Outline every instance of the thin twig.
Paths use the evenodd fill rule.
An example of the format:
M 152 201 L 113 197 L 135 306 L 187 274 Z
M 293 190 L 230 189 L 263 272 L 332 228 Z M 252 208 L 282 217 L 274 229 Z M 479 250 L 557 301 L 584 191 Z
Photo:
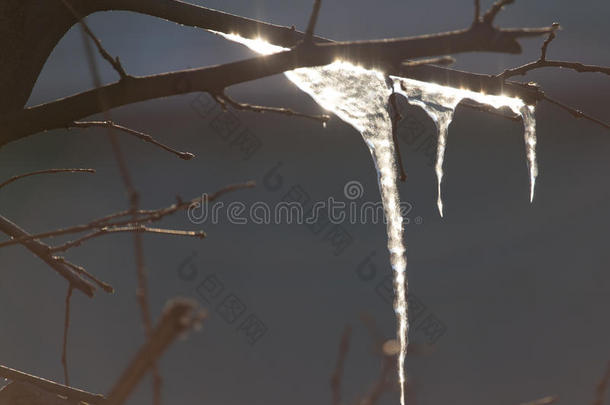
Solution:
M 70 267 L 79 274 L 86 277 L 92 281 L 105 291 L 105 292 L 110 293 L 114 293 L 114 288 L 109 284 L 105 282 L 100 280 L 80 266 L 79 266 L 68 261 L 64 258 L 60 256 L 53 256 L 54 259 Z
M 135 232 L 133 236 L 137 277 L 138 283 L 136 293 L 147 338 L 150 339 L 152 331 L 152 319 L 150 312 L 143 251 L 141 232 Z M 135 187 L 124 155 L 113 127 L 109 125 L 107 132 L 124 187 L 128 195 L 130 211 L 135 222 L 138 218 L 139 202 L 139 195 Z M 101 81 L 95 58 L 94 59 L 90 44 L 85 34 L 86 24 L 81 24 L 87 59 L 92 76 L 94 81 L 95 87 L 99 90 L 101 86 Z M 152 365 L 153 373 L 153 405 L 161 405 L 161 378 L 157 364 L 153 361 Z M 110 107 L 106 93 L 98 93 L 97 98 L 104 116 L 104 121 L 111 122 L 109 111 Z M 121 82 L 125 82 L 122 77 Z
M 141 348 L 117 381 L 108 396 L 107 405 L 121 405 L 131 393 L 145 373 L 154 365 L 165 350 L 175 339 L 188 330 L 200 324 L 205 318 L 206 314 L 196 310 L 197 306 L 193 301 L 182 299 L 174 299 L 168 303 L 160 320 L 147 341 Z
M 81 172 L 88 173 L 96 173 L 95 169 L 75 168 L 70 168 L 66 169 L 49 169 L 36 171 L 23 174 L 15 176 L 7 180 L 0 184 L 0 188 L 1 188 L 13 182 L 26 177 L 43 174 L 66 173 L 66 172 L 73 173 Z
M 141 226 L 111 227 L 105 227 L 84 236 L 76 240 L 68 242 L 62 245 L 51 248 L 51 253 L 63 252 L 74 247 L 80 246 L 83 242 L 100 236 L 112 233 L 153 233 L 170 235 L 175 236 L 186 236 L 202 239 L 206 237 L 205 231 L 189 231 L 155 228 L 151 228 L 139 225 Z
M 270 112 L 282 114 L 284 115 L 302 117 L 312 119 L 326 124 L 330 120 L 330 116 L 325 114 L 319 115 L 311 115 L 294 111 L 288 108 L 276 107 L 270 107 L 254 105 L 238 102 L 229 97 L 224 91 L 212 93 L 212 97 L 226 109 L 225 102 L 237 110 L 249 111 L 261 113 Z
M 119 57 L 113 58 L 105 49 L 102 45 L 100 40 L 99 40 L 88 26 L 84 18 L 78 15 L 75 9 L 69 4 L 67 0 L 61 0 L 66 7 L 73 15 L 79 22 L 81 26 L 88 36 L 92 39 L 96 46 L 100 54 L 104 59 L 110 63 L 110 64 L 119 75 L 121 80 L 126 79 L 130 77 L 125 71 L 120 61 Z
M 543 44 L 541 48 L 541 53 L 540 60 L 546 60 L 546 55 L 549 44 L 555 39 L 556 35 L 555 33 L 557 29 L 561 28 L 560 27 L 559 23 L 554 22 L 551 26 L 555 29 L 554 30 L 550 32 Z
M 102 404 L 105 399 L 103 395 L 90 393 L 85 391 L 64 385 L 39 377 L 1 365 L 0 366 L 0 377 L 2 377 L 14 381 L 26 382 L 34 385 L 45 391 L 61 395 L 71 400 L 77 401 L 81 401 L 92 404 Z
M 610 386 L 610 362 L 609 360 L 604 374 L 600 380 L 596 387 L 595 395 L 595 399 L 592 405 L 603 405 L 605 401 L 605 397 L 609 386 Z
M 480 0 L 474 0 L 474 18 L 473 23 L 475 24 L 480 23 Z
M 321 5 L 321 0 L 314 0 L 313 8 L 312 11 L 305 34 L 304 43 L 312 43 L 315 28 L 318 18 L 319 12 Z
M 68 127 L 85 128 L 95 127 L 112 128 L 134 136 L 144 141 L 152 144 L 160 148 L 176 155 L 180 158 L 186 160 L 190 160 L 196 156 L 192 153 L 179 151 L 156 140 L 151 136 L 143 132 L 137 131 L 132 129 L 115 123 L 111 121 L 76 121 L 69 124 Z
M 507 69 L 496 77 L 504 79 L 519 75 L 524 75 L 528 72 L 535 69 L 550 67 L 556 67 L 570 69 L 582 73 L 586 72 L 593 73 L 602 73 L 610 76 L 610 67 L 594 65 L 588 65 L 577 62 L 573 62 L 549 60 L 539 60 L 537 61 L 528 63 L 524 65 L 515 68 Z
M 69 283 L 65 300 L 65 313 L 63 335 L 62 353 L 61 360 L 63 366 L 64 376 L 64 382 L 66 386 L 70 386 L 69 380 L 68 369 L 67 356 L 68 336 L 70 321 L 70 303 L 72 295 L 73 287 Z
M 1 215 L 0 216 L 0 230 L 10 236 L 15 240 L 22 240 L 18 242 L 29 250 L 62 276 L 75 288 L 81 291 L 89 297 L 93 297 L 95 288 L 92 284 L 82 278 L 68 266 L 58 261 L 49 253 L 51 248 L 50 246 L 38 240 L 17 225 Z
M 332 392 L 333 400 L 332 405 L 341 405 L 341 383 L 343 375 L 345 362 L 349 349 L 349 342 L 351 334 L 351 327 L 346 324 L 341 338 L 339 346 L 335 369 L 331 377 L 330 383 Z
M 222 188 L 211 194 L 205 194 L 200 197 L 185 201 L 181 200 L 167 207 L 151 210 L 139 210 L 135 212 L 140 216 L 136 220 L 132 219 L 126 219 L 113 222 L 108 222 L 114 219 L 125 217 L 133 213 L 130 211 L 123 211 L 107 215 L 85 224 L 41 233 L 18 237 L 0 243 L 0 248 L 29 241 L 70 234 L 83 232 L 104 227 L 113 227 L 134 225 L 155 222 L 178 211 L 185 210 L 195 204 L 199 204 L 213 201 L 228 193 L 243 189 L 255 187 L 255 182 L 250 181 L 248 182 L 229 185 Z
M 573 62 L 550 60 L 546 60 L 547 50 L 549 45 L 556 37 L 556 32 L 561 26 L 556 22 L 552 24 L 552 31 L 550 31 L 546 39 L 541 46 L 541 53 L 539 58 L 537 61 L 531 62 L 515 68 L 507 69 L 495 77 L 503 79 L 519 75 L 523 75 L 532 70 L 548 67 L 556 67 L 570 69 L 582 73 L 586 72 L 593 73 L 602 73 L 610 76 L 610 67 L 591 65 L 587 65 L 577 62 Z
M 512 4 L 515 0 L 498 0 L 486 11 L 482 18 L 483 23 L 491 25 L 493 22 L 496 16 L 501 10 L 505 5 Z
M 587 114 L 586 114 L 580 110 L 570 107 L 564 104 L 545 95 L 544 95 L 543 99 L 555 105 L 556 105 L 570 113 L 574 118 L 578 119 L 583 118 L 591 121 L 607 129 L 610 129 L 610 124 L 609 124 Z

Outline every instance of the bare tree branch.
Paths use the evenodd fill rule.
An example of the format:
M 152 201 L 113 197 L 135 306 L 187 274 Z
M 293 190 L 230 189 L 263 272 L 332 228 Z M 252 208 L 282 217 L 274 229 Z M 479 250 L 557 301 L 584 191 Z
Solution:
M 211 202 L 219 198 L 228 193 L 243 189 L 255 187 L 255 182 L 251 181 L 250 182 L 234 184 L 226 186 L 209 195 L 205 194 L 201 197 L 185 201 L 180 200 L 170 206 L 153 210 L 137 210 L 138 219 L 125 219 L 109 222 L 113 220 L 131 215 L 132 211 L 123 211 L 116 213 L 110 214 L 92 221 L 86 224 L 30 235 L 24 235 L 20 237 L 15 237 L 9 241 L 0 242 L 0 248 L 16 244 L 28 242 L 33 240 L 83 232 L 106 227 L 132 226 L 134 225 L 155 222 L 160 220 L 179 211 L 188 209 L 190 206 L 207 202 Z M 0 231 L 2 222 L 0 218 Z M 47 246 L 47 251 L 52 248 Z
M 45 262 L 67 280 L 70 282 L 73 287 L 79 290 L 89 297 L 93 297 L 95 289 L 95 287 L 87 281 L 81 278 L 79 274 L 75 273 L 70 267 L 54 258 L 50 253 L 51 247 L 35 239 L 30 239 L 31 235 L 0 214 L 0 230 L 15 239 L 23 238 L 24 240 L 18 243 L 22 244 L 35 255 Z
M 100 54 L 114 69 L 119 75 L 121 80 L 129 78 L 129 75 L 125 71 L 123 67 L 120 62 L 119 57 L 113 58 L 105 49 L 102 45 L 101 42 L 95 35 L 86 23 L 84 18 L 80 16 L 78 12 L 72 7 L 68 0 L 61 0 L 65 6 L 74 16 L 79 22 L 81 26 L 88 36 L 92 39 L 96 46 Z
M 593 405 L 603 405 L 605 396 L 610 385 L 610 362 L 609 360 L 604 374 L 600 380 L 596 387 L 595 396 L 594 400 Z
M 100 404 L 104 402 L 104 396 L 100 394 L 95 394 L 64 385 L 39 377 L 0 365 L 0 376 L 9 380 L 30 383 L 44 390 L 45 391 L 61 395 L 72 400 L 81 401 L 92 404 Z
M 132 135 L 144 141 L 152 144 L 162 149 L 174 154 L 184 160 L 189 160 L 195 157 L 194 153 L 187 152 L 182 152 L 168 146 L 156 140 L 151 136 L 147 134 L 115 123 L 111 121 L 76 121 L 69 124 L 68 127 L 83 128 L 97 127 L 108 128 L 112 128 Z
M 607 129 L 610 129 L 610 124 L 609 124 L 587 114 L 586 114 L 580 110 L 571 107 L 564 104 L 545 95 L 543 99 L 563 109 L 571 114 L 574 118 L 578 119 L 583 118 L 591 121 Z
M 73 287 L 69 283 L 65 300 L 65 310 L 64 323 L 63 336 L 62 351 L 61 360 L 63 368 L 64 374 L 64 381 L 65 385 L 70 386 L 69 380 L 68 369 L 67 356 L 68 336 L 70 321 L 70 304 L 72 295 Z
M 555 31 L 560 28 L 559 23 L 553 23 L 552 27 L 553 29 L 549 34 L 547 38 L 543 43 L 541 50 L 541 54 L 538 60 L 512 69 L 507 69 L 496 77 L 503 79 L 519 75 L 524 75 L 531 70 L 548 67 L 556 67 L 570 69 L 579 72 L 602 73 L 610 76 L 610 67 L 591 65 L 587 65 L 576 62 L 572 62 L 549 60 L 546 59 L 547 51 L 549 44 L 556 36 Z
M 347 324 L 345 327 L 340 341 L 335 370 L 332 375 L 330 383 L 333 397 L 332 405 L 341 405 L 341 381 L 342 381 L 346 357 L 349 351 L 349 342 L 351 334 L 351 327 Z
M 314 0 L 314 3 L 311 15 L 308 24 L 305 34 L 304 43 L 312 43 L 313 41 L 314 30 L 316 25 L 321 5 L 321 0 Z
M 284 115 L 308 118 L 325 124 L 329 121 L 331 117 L 325 114 L 321 115 L 313 115 L 297 112 L 288 108 L 260 106 L 243 103 L 238 102 L 231 98 L 223 91 L 217 93 L 213 93 L 212 96 L 226 111 L 226 103 L 238 110 L 262 113 L 268 112 L 277 113 Z
M 82 267 L 67 261 L 64 257 L 58 256 L 53 256 L 54 259 L 60 262 L 65 264 L 71 268 L 79 274 L 91 280 L 107 293 L 114 293 L 114 288 L 109 284 L 105 282 L 100 280 L 93 275 L 88 272 Z
M 493 22 L 496 16 L 501 10 L 505 5 L 512 4 L 515 0 L 497 0 L 485 13 L 482 18 L 483 23 L 491 25 Z
M 95 169 L 81 168 L 70 168 L 66 169 L 48 169 L 36 171 L 14 176 L 4 182 L 0 183 L 0 188 L 1 188 L 13 182 L 26 177 L 43 174 L 66 173 L 66 172 L 73 173 L 77 173 L 81 172 L 88 173 L 96 173 Z
M 64 252 L 74 247 L 80 246 L 85 241 L 104 235 L 115 233 L 149 233 L 164 234 L 174 236 L 186 236 L 202 239 L 206 237 L 205 231 L 189 231 L 155 228 L 151 228 L 140 225 L 137 226 L 113 227 L 104 227 L 96 231 L 86 235 L 76 240 L 68 242 L 62 245 L 51 248 L 51 253 Z
M 223 65 L 134 78 L 114 83 L 48 103 L 0 116 L 0 146 L 31 134 L 45 130 L 68 126 L 71 122 L 107 109 L 146 100 L 197 91 L 212 92 L 236 84 L 254 80 L 297 68 L 325 65 L 337 59 L 352 60 L 370 66 L 377 66 L 385 64 L 396 65 L 405 59 L 445 55 L 451 53 L 478 51 L 518 53 L 521 49 L 516 39 L 521 37 L 536 36 L 549 32 L 553 28 L 519 29 L 497 29 L 480 24 L 464 30 L 416 37 L 369 41 L 326 43 L 308 47 L 301 47 L 271 55 L 257 57 Z M 99 104 L 102 96 L 106 104 L 105 108 Z
M 144 375 L 157 361 L 168 346 L 178 337 L 188 330 L 201 323 L 206 317 L 206 312 L 196 311 L 197 305 L 190 300 L 174 299 L 168 303 L 158 324 L 152 332 L 149 339 L 140 349 L 129 365 L 118 379 L 108 396 L 105 405 L 122 405 Z

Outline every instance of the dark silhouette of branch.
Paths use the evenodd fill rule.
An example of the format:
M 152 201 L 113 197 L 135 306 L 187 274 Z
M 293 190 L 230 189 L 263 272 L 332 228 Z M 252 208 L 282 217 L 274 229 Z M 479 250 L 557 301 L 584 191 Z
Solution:
M 593 122 L 607 129 L 610 129 L 610 124 L 609 124 L 587 114 L 586 114 L 580 110 L 571 107 L 564 104 L 545 95 L 543 99 L 563 109 L 571 114 L 574 118 L 578 119 L 583 118 Z
M 112 128 L 134 136 L 144 141 L 152 144 L 162 149 L 174 154 L 184 160 L 189 160 L 195 157 L 194 153 L 186 152 L 182 152 L 168 146 L 156 140 L 151 136 L 147 134 L 115 123 L 111 121 L 77 121 L 69 124 L 68 127 L 83 128 L 97 127 L 108 128 Z
M 349 349 L 349 342 L 351 334 L 351 327 L 346 324 L 341 338 L 339 346 L 335 369 L 331 377 L 330 383 L 333 396 L 332 405 L 341 405 L 341 383 L 343 376 L 345 362 Z
M 0 188 L 1 188 L 13 182 L 26 177 L 43 174 L 66 173 L 66 172 L 73 173 L 93 173 L 97 172 L 93 169 L 77 168 L 70 168 L 66 169 L 48 169 L 31 172 L 15 176 L 1 183 L 0 184 Z
M 228 104 L 232 107 L 238 110 L 262 113 L 268 112 L 277 113 L 290 116 L 303 117 L 315 120 L 325 124 L 329 121 L 331 117 L 325 114 L 319 115 L 311 115 L 294 111 L 288 108 L 260 106 L 243 103 L 238 102 L 231 98 L 223 91 L 216 93 L 212 93 L 212 97 L 226 110 L 226 104 Z
M 305 47 L 299 47 L 272 55 L 260 56 L 242 61 L 216 66 L 134 78 L 121 81 L 48 103 L 7 114 L 0 118 L 0 146 L 31 134 L 50 129 L 68 126 L 71 122 L 108 109 L 140 101 L 197 91 L 213 92 L 232 85 L 254 80 L 297 68 L 325 65 L 337 59 L 350 60 L 369 66 L 386 65 L 390 67 L 401 63 L 396 61 L 415 58 L 445 55 L 449 53 L 480 51 L 517 53 L 521 51 L 517 38 L 542 35 L 551 31 L 551 27 L 527 29 L 499 29 L 482 24 L 470 28 L 451 32 L 415 37 L 368 41 L 323 43 Z M 103 95 L 106 104 L 103 108 L 99 100 Z
M 595 396 L 593 403 L 593 405 L 603 405 L 605 401 L 604 399 L 610 385 L 610 362 L 609 360 L 604 374 L 600 380 L 596 387 Z
M 10 368 L 0 364 L 0 376 L 9 380 L 22 382 L 32 384 L 45 391 L 61 395 L 71 400 L 78 401 L 82 401 L 91 404 L 100 404 L 104 402 L 104 396 L 100 394 L 95 394 L 85 391 L 64 385 L 39 377 L 16 370 Z
M 65 300 L 65 310 L 64 323 L 63 336 L 62 351 L 61 360 L 63 368 L 64 374 L 64 381 L 65 385 L 70 386 L 69 380 L 68 369 L 67 356 L 68 336 L 70 321 L 70 304 L 72 295 L 73 287 L 69 283 Z
M 515 0 L 498 0 L 486 11 L 482 18 L 482 23 L 489 24 L 490 26 L 493 22 L 496 16 L 501 10 L 505 5 L 512 4 Z
M 89 297 L 93 297 L 95 288 L 92 284 L 82 278 L 71 268 L 62 262 L 55 259 L 50 253 L 51 247 L 35 239 L 31 239 L 31 235 L 0 214 L 0 230 L 15 239 L 23 239 L 20 243 L 61 275 L 75 288 L 79 290 Z
M 596 73 L 602 73 L 610 76 L 610 67 L 592 65 L 588 65 L 576 62 L 572 62 L 549 60 L 546 59 L 547 50 L 550 43 L 556 36 L 555 31 L 560 28 L 559 23 L 553 23 L 552 27 L 553 29 L 549 34 L 547 38 L 543 43 L 541 50 L 541 54 L 538 60 L 512 69 L 507 69 L 496 77 L 504 79 L 519 75 L 523 75 L 532 70 L 548 67 L 556 67 L 570 69 L 581 73 L 585 72 Z
M 168 303 L 157 325 L 151 333 L 147 342 L 143 345 L 119 378 L 108 395 L 106 405 L 122 405 L 127 398 L 147 371 L 154 365 L 165 350 L 174 340 L 185 332 L 201 323 L 206 317 L 205 312 L 197 311 L 197 306 L 193 301 L 182 299 L 174 299 Z
M 99 53 L 114 69 L 119 75 L 121 80 L 129 78 L 129 75 L 125 71 L 120 61 L 118 55 L 115 59 L 110 55 L 102 45 L 101 42 L 95 35 L 86 23 L 84 18 L 80 16 L 78 12 L 72 7 L 68 0 L 61 0 L 65 6 L 73 15 L 79 22 L 84 31 L 91 39 L 95 44 Z

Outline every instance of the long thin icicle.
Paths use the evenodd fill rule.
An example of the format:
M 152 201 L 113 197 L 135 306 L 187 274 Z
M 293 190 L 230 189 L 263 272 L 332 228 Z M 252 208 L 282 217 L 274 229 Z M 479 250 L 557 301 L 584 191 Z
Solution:
M 408 323 L 406 262 L 406 249 L 403 243 L 403 228 L 397 180 L 394 144 L 392 136 L 392 124 L 388 110 L 388 100 L 392 90 L 388 87 L 384 73 L 360 67 L 348 62 L 338 61 L 322 67 L 296 69 L 285 74 L 295 85 L 308 94 L 319 104 L 359 131 L 370 149 L 378 174 L 378 182 L 387 222 L 388 248 L 393 271 L 396 296 L 394 307 L 398 320 L 397 336 L 400 346 L 398 357 L 398 374 L 401 390 L 401 404 L 405 405 L 405 361 L 408 342 Z M 438 131 L 438 143 L 436 169 L 438 185 L 438 206 L 441 217 L 443 213 L 441 186 L 443 175 L 443 164 L 448 128 L 452 120 L 455 107 L 465 97 L 495 107 L 506 106 L 524 118 L 526 153 L 530 175 L 530 199 L 533 198 L 535 179 L 537 174 L 535 148 L 536 144 L 534 107 L 525 105 L 519 98 L 489 95 L 398 77 L 390 76 L 393 81 L 393 90 L 405 96 L 410 103 L 422 107 L 435 123 Z M 286 50 L 260 39 L 247 39 L 237 35 L 217 33 L 232 41 L 240 43 L 261 54 L 269 54 Z

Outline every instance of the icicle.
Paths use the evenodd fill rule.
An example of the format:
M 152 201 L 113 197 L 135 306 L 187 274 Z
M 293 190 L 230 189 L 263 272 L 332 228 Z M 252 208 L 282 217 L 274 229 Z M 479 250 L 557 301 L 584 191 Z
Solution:
M 526 105 L 519 98 L 478 93 L 467 90 L 448 87 L 426 82 L 391 76 L 394 81 L 394 90 L 405 96 L 410 104 L 420 106 L 429 115 L 436 125 L 438 133 L 437 158 L 435 168 L 438 186 L 438 198 L 437 203 L 441 217 L 443 216 L 443 206 L 441 190 L 441 184 L 443 176 L 443 164 L 448 128 L 452 120 L 455 109 L 461 100 L 467 98 L 482 104 L 490 105 L 495 108 L 508 107 L 523 118 L 526 152 L 530 181 L 530 202 L 533 201 L 536 176 L 537 177 L 535 119 L 534 112 L 536 107 Z
M 378 174 L 378 182 L 387 222 L 388 248 L 393 271 L 396 296 L 394 307 L 398 320 L 397 335 L 400 347 L 398 358 L 398 374 L 401 391 L 401 405 L 405 404 L 405 360 L 408 343 L 408 323 L 406 261 L 406 249 L 403 243 L 403 229 L 397 180 L 394 145 L 392 135 L 392 124 L 388 111 L 388 100 L 392 91 L 387 86 L 384 73 L 363 68 L 348 62 L 338 61 L 322 67 L 296 69 L 284 73 L 295 85 L 308 94 L 320 105 L 351 125 L 360 132 L 371 152 Z M 482 94 L 399 77 L 390 76 L 393 81 L 393 90 L 407 97 L 409 103 L 422 107 L 435 123 L 438 130 L 438 141 L 436 169 L 438 185 L 438 206 L 441 217 L 443 213 L 441 186 L 443 175 L 443 163 L 448 129 L 456 106 L 464 98 L 468 98 L 483 104 L 488 104 L 496 108 L 507 106 L 524 119 L 527 158 L 530 175 L 530 198 L 532 198 L 537 173 L 535 149 L 536 145 L 534 107 L 527 106 L 518 98 Z M 261 54 L 269 54 L 285 50 L 260 39 L 247 39 L 237 35 L 217 33 L 232 41 L 240 43 Z
M 522 116 L 524 127 L 524 135 L 527 159 L 530 178 L 530 202 L 533 202 L 535 188 L 536 178 L 538 174 L 538 171 L 536 159 L 536 145 L 537 141 L 536 136 L 535 106 L 523 105 L 520 111 L 520 115 Z
M 452 92 L 447 92 L 445 87 L 409 79 L 399 78 L 393 77 L 394 81 L 394 90 L 399 93 L 405 96 L 410 104 L 421 106 L 434 122 L 437 128 L 438 133 L 437 150 L 437 157 L 435 166 L 435 170 L 437 178 L 437 204 L 440 216 L 443 217 L 443 207 L 441 187 L 443 175 L 443 165 L 447 138 L 448 128 L 453 118 L 455 108 L 462 98 L 459 94 Z

